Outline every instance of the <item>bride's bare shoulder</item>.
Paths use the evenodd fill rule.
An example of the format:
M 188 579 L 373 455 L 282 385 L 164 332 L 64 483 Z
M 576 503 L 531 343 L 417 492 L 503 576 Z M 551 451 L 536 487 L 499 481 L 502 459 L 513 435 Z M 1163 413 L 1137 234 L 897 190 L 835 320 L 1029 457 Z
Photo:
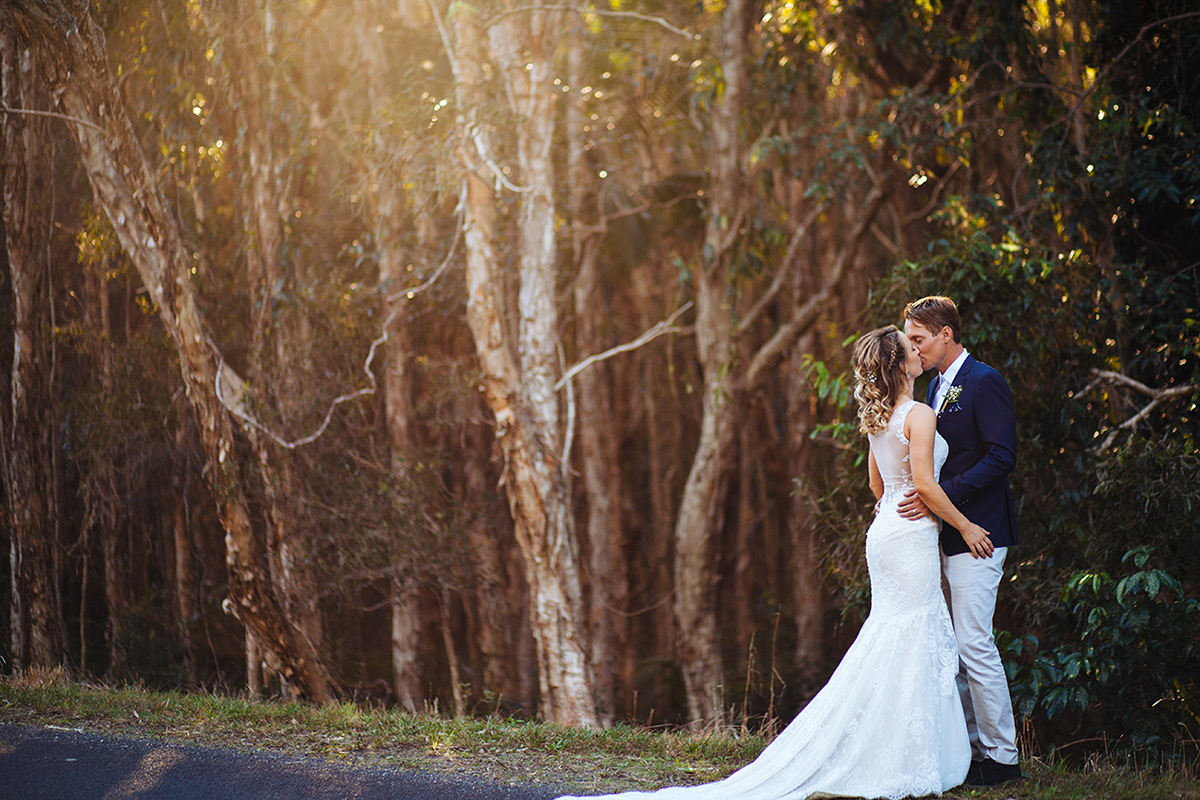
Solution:
M 906 426 L 918 425 L 921 426 L 927 426 L 931 424 L 936 428 L 936 415 L 933 409 L 929 406 L 923 403 L 918 402 L 913 404 L 909 410 L 905 420 Z

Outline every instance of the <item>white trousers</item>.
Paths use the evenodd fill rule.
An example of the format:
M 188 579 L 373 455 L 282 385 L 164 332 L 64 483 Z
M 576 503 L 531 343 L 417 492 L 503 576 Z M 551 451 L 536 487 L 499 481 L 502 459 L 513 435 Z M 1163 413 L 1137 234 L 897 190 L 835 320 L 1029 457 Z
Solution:
M 990 558 L 976 559 L 969 553 L 942 557 L 946 593 L 960 655 L 960 666 L 957 682 L 964 709 L 973 758 L 977 760 L 987 757 L 1001 764 L 1016 764 L 1018 760 L 1015 727 L 1010 696 L 1002 661 L 994 642 L 992 625 L 997 594 L 1007 548 L 1000 547 Z

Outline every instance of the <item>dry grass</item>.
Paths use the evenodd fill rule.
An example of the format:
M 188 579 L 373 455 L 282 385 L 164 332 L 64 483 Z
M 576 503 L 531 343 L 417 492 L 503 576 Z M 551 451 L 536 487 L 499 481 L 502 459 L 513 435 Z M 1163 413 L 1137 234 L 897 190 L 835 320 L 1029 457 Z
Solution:
M 433 714 L 420 715 L 341 704 L 321 706 L 295 702 L 256 701 L 202 693 L 155 692 L 71 681 L 63 672 L 59 671 L 0 678 L 0 723 L 50 725 L 117 737 L 129 737 L 249 751 L 273 751 L 369 766 L 399 768 L 473 777 L 501 782 L 550 786 L 573 792 L 586 793 L 706 782 L 720 778 L 755 757 L 766 743 L 759 737 L 650 731 L 622 726 L 605 731 L 565 728 L 554 724 L 493 718 L 453 720 Z M 1028 778 L 1019 784 L 983 790 L 960 788 L 944 795 L 952 800 L 1200 800 L 1200 782 L 1194 768 L 1160 772 L 1095 761 L 1080 768 L 1033 759 L 1022 763 Z

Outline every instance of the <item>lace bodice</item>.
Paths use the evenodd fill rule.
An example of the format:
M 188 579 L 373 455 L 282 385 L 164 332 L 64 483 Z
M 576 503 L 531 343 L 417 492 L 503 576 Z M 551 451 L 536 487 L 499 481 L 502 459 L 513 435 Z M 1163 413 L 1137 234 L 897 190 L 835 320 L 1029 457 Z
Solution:
M 894 410 L 886 429 L 869 437 L 869 443 L 883 480 L 885 496 L 897 492 L 902 493 L 914 487 L 910 462 L 909 441 L 904 432 L 904 426 L 907 415 L 916 404 L 916 400 L 909 400 Z M 940 472 L 949 452 L 948 445 L 941 435 L 935 433 L 934 448 L 934 476 L 936 481 L 940 476 Z

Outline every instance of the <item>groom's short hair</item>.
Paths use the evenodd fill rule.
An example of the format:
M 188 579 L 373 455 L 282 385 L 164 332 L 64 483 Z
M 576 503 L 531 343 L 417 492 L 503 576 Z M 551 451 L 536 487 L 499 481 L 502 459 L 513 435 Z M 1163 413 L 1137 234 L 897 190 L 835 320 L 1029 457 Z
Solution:
M 909 303 L 904 310 L 905 318 L 919 324 L 935 334 L 947 326 L 951 329 L 954 342 L 961 343 L 961 323 L 958 310 L 953 300 L 944 296 L 928 296 Z

